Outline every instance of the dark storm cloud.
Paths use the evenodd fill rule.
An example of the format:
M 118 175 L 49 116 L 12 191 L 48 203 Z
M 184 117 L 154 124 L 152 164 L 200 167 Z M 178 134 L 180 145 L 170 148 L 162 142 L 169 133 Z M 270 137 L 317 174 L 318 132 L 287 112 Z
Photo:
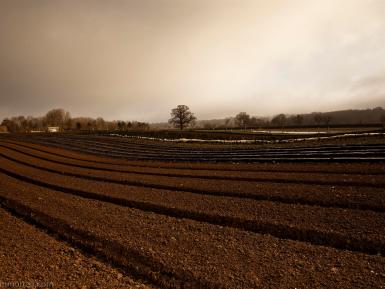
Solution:
M 301 0 L 286 1 L 230 0 L 171 0 L 83 1 L 1 0 L 0 8 L 0 118 L 18 114 L 42 114 L 52 107 L 62 107 L 77 115 L 103 116 L 108 119 L 130 119 L 161 121 L 168 118 L 170 108 L 181 103 L 189 105 L 200 118 L 217 118 L 247 110 L 250 114 L 267 115 L 282 112 L 300 112 L 346 108 L 358 106 L 385 106 L 383 77 L 385 70 L 385 5 L 382 0 L 305 1 Z

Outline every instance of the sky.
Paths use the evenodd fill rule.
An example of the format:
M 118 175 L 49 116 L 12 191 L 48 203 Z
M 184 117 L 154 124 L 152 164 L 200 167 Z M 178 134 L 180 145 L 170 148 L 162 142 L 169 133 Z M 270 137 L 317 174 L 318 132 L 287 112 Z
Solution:
M 235 115 L 242 110 L 257 116 L 267 116 L 283 113 L 291 114 L 357 108 L 385 107 L 385 0 L 138 0 L 0 0 L 0 119 L 16 115 L 44 115 L 50 108 L 65 108 L 74 116 L 100 116 L 108 120 L 118 119 L 157 122 L 168 121 L 171 109 L 179 104 L 187 104 L 199 119 L 212 119 Z

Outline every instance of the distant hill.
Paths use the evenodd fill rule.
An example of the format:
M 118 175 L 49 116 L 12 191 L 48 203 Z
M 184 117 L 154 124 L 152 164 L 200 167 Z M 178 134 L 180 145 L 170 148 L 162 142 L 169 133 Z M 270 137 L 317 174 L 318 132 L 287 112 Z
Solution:
M 349 124 L 347 125 L 358 124 L 377 124 L 381 123 L 381 119 L 382 115 L 385 115 L 385 111 L 382 107 L 378 107 L 373 109 L 357 110 L 345 110 L 329 112 L 325 113 L 321 113 L 321 115 L 327 115 L 331 117 L 330 125 L 342 125 Z M 315 124 L 314 118 L 317 113 L 313 113 L 307 114 L 302 115 L 304 119 L 304 124 Z
M 314 112 L 306 114 L 299 114 L 302 118 L 301 126 L 317 126 L 316 117 L 320 117 L 324 119 L 327 115 L 330 119 L 329 125 L 333 126 L 338 125 L 377 125 L 381 124 L 381 119 L 385 117 L 385 110 L 381 107 L 377 107 L 373 109 L 364 109 L 362 110 L 354 109 L 326 112 Z M 224 119 L 198 120 L 195 125 L 195 128 L 203 128 L 210 129 L 214 128 L 235 127 L 234 116 Z M 267 117 L 262 117 L 254 116 L 259 121 L 257 126 L 271 126 L 270 120 L 275 116 Z M 166 123 L 157 123 L 155 124 L 151 124 L 151 128 L 156 129 L 169 129 L 173 127 Z M 291 126 L 295 125 L 293 120 L 297 115 L 286 114 L 287 120 L 285 126 Z

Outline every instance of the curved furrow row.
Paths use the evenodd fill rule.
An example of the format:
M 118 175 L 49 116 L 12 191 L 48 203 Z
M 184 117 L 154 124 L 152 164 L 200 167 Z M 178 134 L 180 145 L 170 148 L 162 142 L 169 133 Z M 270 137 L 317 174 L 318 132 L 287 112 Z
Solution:
M 66 150 L 48 145 L 44 146 L 29 142 L 24 142 L 9 140 L 2 140 L 3 143 L 15 145 L 25 148 L 31 149 L 36 153 L 42 153 L 68 159 L 100 165 L 122 166 L 126 168 L 144 168 L 172 170 L 176 169 L 178 170 L 211 171 L 242 172 L 251 173 L 260 172 L 305 173 L 309 172 L 316 173 L 338 174 L 374 175 L 385 175 L 385 168 L 382 164 L 368 163 L 361 163 L 359 168 L 353 164 L 344 164 L 332 163 L 334 164 L 320 163 L 315 164 L 310 163 L 304 164 L 294 163 L 271 163 L 239 164 L 187 163 L 175 163 L 147 162 L 125 161 L 87 154 L 75 152 L 74 150 Z
M 230 228 L 217 226 L 188 220 L 172 218 L 97 201 L 89 200 L 17 181 L 5 176 L 0 176 L 0 199 L 3 205 L 28 219 L 33 221 L 77 245 L 87 249 L 94 254 L 103 256 L 123 269 L 150 281 L 161 288 L 231 288 L 280 287 L 284 281 L 286 287 L 305 287 L 310 282 L 316 287 L 346 288 L 359 285 L 375 287 L 381 283 L 385 260 L 381 257 L 336 250 L 332 248 L 310 245 L 303 243 L 279 239 L 266 235 L 255 234 Z
M 376 151 L 385 149 L 385 144 L 355 145 L 331 145 L 294 147 L 266 148 L 256 147 L 252 149 L 243 148 L 239 146 L 229 149 L 224 146 L 221 148 L 201 148 L 196 146 L 192 147 L 187 144 L 183 145 L 164 143 L 144 141 L 127 140 L 118 142 L 115 137 L 111 137 L 99 138 L 91 136 L 84 137 L 78 136 L 62 136 L 60 137 L 41 137 L 40 140 L 61 141 L 71 141 L 81 143 L 86 143 L 101 146 L 112 145 L 117 148 L 121 148 L 126 149 L 127 147 L 135 149 L 153 152 L 181 153 L 185 152 L 189 154 L 199 153 L 204 154 L 204 153 L 209 154 L 221 153 L 226 154 L 237 154 L 274 153 L 287 153 L 318 152 L 323 152 L 352 151 L 359 151 L 372 150 Z
M 328 145 L 305 147 L 305 146 L 290 148 L 262 148 L 250 149 L 239 147 L 235 149 L 227 149 L 226 146 L 224 148 L 220 149 L 215 148 L 211 149 L 197 147 L 179 146 L 177 144 L 159 143 L 153 143 L 131 139 L 122 140 L 114 137 L 82 136 L 67 136 L 63 137 L 52 137 L 51 140 L 61 140 L 65 139 L 78 142 L 99 145 L 113 144 L 116 148 L 127 148 L 127 147 L 149 151 L 158 152 L 170 152 L 174 153 L 176 152 L 199 153 L 212 153 L 221 152 L 226 154 L 243 153 L 254 153 L 259 152 L 268 153 L 272 153 L 276 152 L 280 153 L 285 152 L 307 152 L 326 151 L 353 150 L 357 151 L 362 150 L 385 150 L 385 144 L 359 145 Z
M 79 161 L 68 160 L 45 154 L 24 148 L 21 148 L 15 145 L 11 146 L 0 142 L 0 147 L 5 148 L 27 156 L 39 158 L 37 159 L 59 164 L 72 166 L 81 168 L 138 175 L 164 176 L 171 177 L 182 177 L 203 179 L 216 180 L 238 181 L 263 182 L 271 181 L 288 183 L 290 181 L 297 183 L 307 183 L 303 179 L 303 173 L 299 174 L 289 173 L 290 174 L 274 172 L 274 174 L 261 172 L 257 173 L 237 172 L 232 172 L 228 173 L 219 171 L 214 172 L 210 171 L 188 171 L 153 169 L 146 169 L 113 167 L 109 166 L 93 165 Z M 328 174 L 314 174 L 308 173 L 312 179 L 310 184 L 333 185 L 340 185 L 342 180 L 343 185 L 350 186 L 354 185 L 365 186 L 372 186 L 385 187 L 385 181 L 383 177 L 373 176 L 366 176 L 351 174 L 345 175 L 343 179 L 338 175 Z
M 32 186 L 33 192 L 40 200 L 48 196 L 52 207 L 57 211 L 48 210 L 39 204 L 30 200 L 28 196 L 18 194 L 23 185 L 14 183 L 7 179 L 8 190 L 12 195 L 6 193 L 0 183 L 0 203 L 7 209 L 48 230 L 61 238 L 90 252 L 96 256 L 100 256 L 119 266 L 128 273 L 142 278 L 162 288 L 221 288 L 220 284 L 214 280 L 201 280 L 182 267 L 175 267 L 169 264 L 164 264 L 164 259 L 151 257 L 152 247 L 136 247 L 129 238 L 130 232 L 122 222 L 118 223 L 122 229 L 119 233 L 110 229 L 117 227 L 117 221 L 122 219 L 122 215 L 125 213 L 137 218 L 138 212 L 124 210 L 118 217 L 114 216 L 114 225 L 106 221 L 97 209 L 104 207 L 114 210 L 111 215 L 116 212 L 117 208 L 91 201 L 85 202 L 77 198 L 69 198 L 63 195 L 58 201 L 52 194 L 57 195 L 61 192 L 50 191 L 40 187 Z M 87 217 L 79 212 L 89 211 L 95 218 L 86 217 L 83 227 L 77 220 L 80 216 Z M 141 236 L 141 241 L 137 233 L 135 241 L 145 244 L 146 240 Z M 86 205 L 88 207 L 81 210 L 75 203 Z M 138 224 L 143 225 L 147 216 L 143 216 Z M 31 194 L 28 188 L 23 187 L 22 191 Z M 71 214 L 68 210 L 77 210 L 78 214 Z M 63 215 L 63 206 L 67 211 Z M 126 233 L 122 240 L 122 232 Z M 92 210 L 88 209 L 92 206 Z
M 197 181 L 196 179 L 180 178 L 175 179 L 168 177 L 154 179 L 152 176 L 143 176 L 132 178 L 128 178 L 127 173 L 122 175 L 115 173 L 88 170 L 51 163 L 27 156 L 21 157 L 10 151 L 6 152 L 4 150 L 1 154 L 3 159 L 28 167 L 51 173 L 94 181 L 98 181 L 117 184 L 154 189 L 177 191 L 182 194 L 186 192 L 202 195 L 224 196 L 258 200 L 267 200 L 276 201 L 284 203 L 294 203 L 323 206 L 328 207 L 352 208 L 382 212 L 385 211 L 385 191 L 379 188 L 357 187 L 350 187 L 303 185 L 293 184 L 282 188 L 282 184 L 267 183 L 263 184 L 253 184 L 246 181 L 242 186 L 239 181 L 233 183 L 226 181 L 221 185 L 219 180 L 212 183 L 206 180 Z
M 111 143 L 123 145 L 132 144 L 142 148 L 144 147 L 150 149 L 163 149 L 173 151 L 183 149 L 187 151 L 192 150 L 196 151 L 209 152 L 216 150 L 224 152 L 233 152 L 237 150 L 244 152 L 253 152 L 256 150 L 267 152 L 282 151 L 292 151 L 315 150 L 313 149 L 322 150 L 330 149 L 329 150 L 345 148 L 346 149 L 356 149 L 379 148 L 385 148 L 385 145 L 380 143 L 367 145 L 368 144 L 343 144 L 345 145 L 328 144 L 305 146 L 306 145 L 291 147 L 253 147 L 234 145 L 236 146 L 227 145 L 219 147 L 200 147 L 199 145 L 191 146 L 187 143 L 172 143 L 159 141 L 155 141 L 131 138 L 125 138 L 109 136 L 76 136 L 75 139 L 98 141 L 104 143 Z
M 210 156 L 200 157 L 193 156 L 187 157 L 182 157 L 177 154 L 173 154 L 168 156 L 163 156 L 162 154 L 148 155 L 145 151 L 143 154 L 133 153 L 127 151 L 121 152 L 123 153 L 116 152 L 114 148 L 102 149 L 90 148 L 90 146 L 76 144 L 68 141 L 67 145 L 65 141 L 51 141 L 48 143 L 46 141 L 37 143 L 51 145 L 84 153 L 88 153 L 107 157 L 118 158 L 122 158 L 127 160 L 146 161 L 154 161 L 152 160 L 168 162 L 174 161 L 183 162 L 205 162 L 209 163 L 224 162 L 247 162 L 251 163 L 256 162 L 301 162 L 328 162 L 332 161 L 337 162 L 377 162 L 375 163 L 385 161 L 385 153 L 357 152 L 353 151 L 343 155 L 336 155 L 328 153 L 324 154 L 321 156 L 299 154 L 286 156 L 269 156 L 263 154 L 259 156 L 235 156 L 221 155 L 221 157 L 214 157 Z
M 64 139 L 56 140 L 50 139 L 50 143 L 56 143 L 57 146 L 65 148 L 70 148 L 85 152 L 109 156 L 110 157 L 119 157 L 134 160 L 148 160 L 171 161 L 189 161 L 196 162 L 200 161 L 213 162 L 246 162 L 277 161 L 287 162 L 304 161 L 328 161 L 332 160 L 341 162 L 348 161 L 350 162 L 355 161 L 385 161 L 385 152 L 381 148 L 370 152 L 370 149 L 357 151 L 353 150 L 348 150 L 344 152 L 323 152 L 309 153 L 307 154 L 303 152 L 276 154 L 257 152 L 253 154 L 243 155 L 239 153 L 234 155 L 224 154 L 220 152 L 216 153 L 216 155 L 202 154 L 198 156 L 189 154 L 187 155 L 181 155 L 178 153 L 167 154 L 161 153 L 152 153 L 144 150 L 140 153 L 136 152 L 130 152 L 130 150 L 121 150 L 111 147 L 97 148 L 95 147 L 91 148 L 80 141 L 66 140 Z
M 153 151 L 146 148 L 137 148 L 134 146 L 129 145 L 124 147 L 97 142 L 84 140 L 66 140 L 72 144 L 83 145 L 89 145 L 95 150 L 102 151 L 109 150 L 113 150 L 115 154 L 120 154 L 133 157 L 138 154 L 143 157 L 147 156 L 152 157 L 171 157 L 176 156 L 181 159 L 196 158 L 207 158 L 218 159 L 226 157 L 232 159 L 251 159 L 261 157 L 270 158 L 277 157 L 310 157 L 314 158 L 331 157 L 339 158 L 344 157 L 354 157 L 352 156 L 363 157 L 367 156 L 384 157 L 385 147 L 374 147 L 369 146 L 362 150 L 352 149 L 342 147 L 336 150 L 324 149 L 298 150 L 289 152 L 280 150 L 272 151 L 255 150 L 246 152 L 239 150 L 225 152 L 213 150 L 211 151 L 205 152 L 190 150 L 188 151 L 180 149 L 176 151 L 169 152 L 166 150 Z M 57 141 L 62 142 L 62 140 L 58 140 Z
M 181 193 L 170 191 L 142 189 L 113 184 L 99 183 L 45 172 L 16 164 L 3 159 L 8 168 L 0 168 L 1 172 L 22 181 L 50 189 L 83 197 L 152 212 L 178 218 L 186 218 L 208 223 L 232 227 L 259 233 L 266 233 L 277 237 L 302 241 L 339 248 L 360 251 L 368 253 L 385 253 L 385 214 L 366 211 L 348 210 L 297 205 L 291 205 L 268 202 L 262 202 L 233 198 L 220 198 L 212 196 L 199 196 L 195 194 Z
M 69 141 L 81 144 L 87 144 L 92 146 L 93 148 L 108 149 L 114 148 L 115 152 L 125 152 L 128 150 L 135 153 L 140 152 L 145 152 L 149 155 L 159 154 L 160 153 L 165 156 L 177 153 L 180 156 L 185 156 L 189 157 L 194 156 L 198 157 L 201 156 L 209 156 L 216 157 L 224 155 L 235 156 L 247 156 L 245 157 L 266 155 L 267 156 L 289 156 L 294 152 L 308 155 L 327 154 L 331 154 L 340 155 L 347 154 L 353 151 L 357 153 L 382 153 L 385 149 L 385 145 L 377 145 L 361 147 L 346 147 L 344 146 L 332 148 L 327 147 L 325 148 L 314 148 L 290 149 L 264 149 L 246 150 L 242 149 L 234 150 L 214 150 L 186 149 L 179 148 L 171 149 L 166 147 L 150 148 L 131 142 L 127 142 L 124 144 L 118 144 L 114 142 L 104 142 L 96 140 L 82 139 L 76 139 L 74 138 Z M 61 141 L 60 138 L 54 141 Z
M 1 288 L 85 288 L 104 288 L 108 289 L 125 288 L 150 289 L 147 285 L 134 282 L 130 276 L 119 270 L 104 260 L 90 256 L 85 251 L 78 248 L 73 248 L 74 243 L 62 242 L 67 240 L 59 239 L 56 232 L 47 232 L 46 226 L 43 228 L 29 218 L 28 220 L 23 216 L 16 213 L 14 209 L 2 207 L 0 202 L 0 245 L 1 267 L 0 265 Z M 23 285 L 22 280 L 25 280 Z
M 385 182 L 383 178 L 385 168 L 381 162 L 368 163 L 375 154 L 377 162 L 383 153 L 383 146 L 336 146 L 303 149 L 304 160 L 327 160 L 327 155 L 342 154 L 343 160 L 353 159 L 357 162 L 357 153 L 366 154 L 366 163 L 295 163 L 275 164 L 256 163 L 252 164 L 159 162 L 152 160 L 173 160 L 194 160 L 225 161 L 225 150 L 215 149 L 197 150 L 193 147 L 143 142 L 106 137 L 53 135 L 41 136 L 0 138 L 0 215 L 2 208 L 42 228 L 59 239 L 64 240 L 111 264 L 130 275 L 147 281 L 160 288 L 294 288 L 311 286 L 318 288 L 382 287 L 385 275 Z M 287 150 L 271 149 L 228 154 L 227 160 L 245 162 L 277 159 L 281 160 L 298 159 L 301 150 Z M 135 153 L 144 160 L 139 161 L 134 158 Z
M 86 164 L 99 165 L 108 165 L 112 167 L 134 168 L 175 170 L 211 171 L 238 172 L 253 173 L 257 172 L 296 173 L 342 174 L 369 175 L 385 175 L 385 166 L 382 164 L 369 164 L 361 163 L 359 167 L 354 164 L 327 164 L 323 163 L 311 164 L 286 164 L 269 163 L 245 164 L 211 164 L 203 163 L 199 164 L 195 163 L 171 163 L 149 162 L 141 162 L 125 161 L 98 156 L 82 154 L 70 150 L 66 150 L 59 148 L 55 148 L 48 145 L 44 146 L 29 142 L 23 142 L 3 139 L 1 143 L 15 145 L 24 149 L 31 149 L 32 153 L 37 154 L 42 153 L 46 156 L 54 156 L 64 160 L 69 160 L 81 161 Z

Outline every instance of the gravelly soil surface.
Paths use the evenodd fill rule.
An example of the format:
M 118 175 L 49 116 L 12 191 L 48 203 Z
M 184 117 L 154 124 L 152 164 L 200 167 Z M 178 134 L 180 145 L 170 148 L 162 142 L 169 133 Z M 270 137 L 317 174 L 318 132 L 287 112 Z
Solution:
M 124 275 L 124 272 L 108 265 L 93 257 L 87 256 L 80 251 L 63 242 L 57 240 L 37 228 L 26 223 L 0 208 L 0 257 L 1 261 L 0 272 L 0 288 L 8 287 L 13 288 L 30 288 L 42 286 L 42 287 L 63 288 L 150 288 L 149 285 L 141 284 Z M 15 286 L 24 283 L 25 286 Z
M 367 163 L 245 164 L 173 163 L 146 161 L 131 161 L 87 154 L 2 138 L 0 145 L 0 229 L 8 232 L 0 237 L 0 252 L 12 252 L 0 266 L 0 277 L 6 275 L 12 279 L 21 272 L 34 280 L 48 280 L 68 288 L 85 285 L 97 288 L 126 288 L 151 283 L 151 287 L 170 288 L 310 288 L 385 288 L 385 210 L 384 165 L 380 163 Z M 64 262 L 61 273 L 55 277 L 48 269 L 50 260 L 56 264 L 57 260 Z M 98 273 L 96 279 L 111 287 L 87 281 Z M 46 258 L 49 241 L 53 256 Z M 6 249 L 13 243 L 17 244 L 14 249 Z M 37 266 L 31 266 L 35 257 Z M 28 260 L 23 266 L 19 260 Z M 113 272 L 103 278 L 105 272 Z M 63 260 L 62 253 L 69 258 Z

